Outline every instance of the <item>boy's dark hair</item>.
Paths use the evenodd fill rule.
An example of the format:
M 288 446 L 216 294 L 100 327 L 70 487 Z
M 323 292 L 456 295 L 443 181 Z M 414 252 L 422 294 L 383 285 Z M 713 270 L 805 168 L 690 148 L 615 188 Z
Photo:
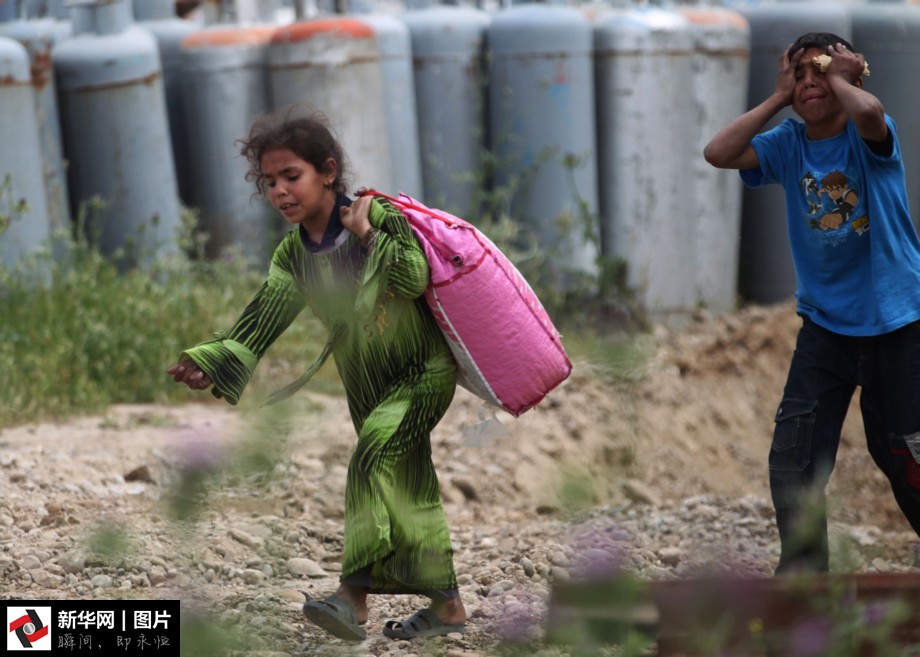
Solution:
M 839 44 L 843 45 L 848 51 L 856 52 L 849 42 L 836 34 L 824 32 L 810 32 L 799 37 L 792 45 L 789 50 L 789 56 L 801 49 L 806 50 L 813 48 L 819 48 L 823 52 L 827 50 L 828 46 Z
M 262 156 L 268 151 L 279 149 L 287 149 L 316 168 L 319 173 L 326 172 L 326 162 L 331 157 L 336 163 L 337 174 L 331 188 L 338 194 L 346 194 L 349 185 L 345 177 L 346 165 L 343 149 L 334 136 L 327 118 L 320 112 L 295 105 L 283 110 L 265 114 L 256 119 L 251 128 L 247 139 L 241 139 L 236 142 L 242 145 L 241 154 L 247 158 L 250 166 L 245 179 L 255 183 L 259 195 L 264 196 L 266 192 L 266 185 L 261 167 Z

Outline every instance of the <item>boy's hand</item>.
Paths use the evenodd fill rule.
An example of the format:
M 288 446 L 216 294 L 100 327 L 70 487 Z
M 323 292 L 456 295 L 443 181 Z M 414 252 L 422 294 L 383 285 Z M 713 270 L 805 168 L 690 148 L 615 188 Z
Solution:
M 786 105 L 790 105 L 792 102 L 796 81 L 796 70 L 799 65 L 805 49 L 800 49 L 793 53 L 790 52 L 791 46 L 784 51 L 780 60 L 779 67 L 774 94 L 784 99 Z
M 827 54 L 831 57 L 831 61 L 827 68 L 826 74 L 829 76 L 834 75 L 838 75 L 844 77 L 850 84 L 854 84 L 866 70 L 866 62 L 863 55 L 850 51 L 840 43 L 827 47 Z
M 173 376 L 174 381 L 184 383 L 191 389 L 200 390 L 206 389 L 213 383 L 208 375 L 202 370 L 198 366 L 193 360 L 185 360 L 170 367 L 166 373 Z

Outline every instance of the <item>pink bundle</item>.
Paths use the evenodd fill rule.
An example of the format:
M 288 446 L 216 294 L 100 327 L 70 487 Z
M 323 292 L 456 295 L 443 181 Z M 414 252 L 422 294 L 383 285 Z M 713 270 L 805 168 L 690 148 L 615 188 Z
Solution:
M 395 198 L 371 190 L 373 195 L 388 199 L 405 215 L 426 253 L 431 273 L 426 299 L 452 351 L 459 368 L 459 384 L 486 401 L 502 408 L 516 417 L 533 407 L 571 374 L 572 365 L 562 345 L 560 336 L 532 289 L 512 263 L 487 237 L 471 224 L 443 211 L 429 208 L 405 194 Z

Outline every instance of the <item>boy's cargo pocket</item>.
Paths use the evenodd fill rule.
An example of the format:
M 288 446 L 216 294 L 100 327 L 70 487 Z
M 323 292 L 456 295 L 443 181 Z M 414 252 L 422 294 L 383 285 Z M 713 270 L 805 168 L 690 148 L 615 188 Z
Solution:
M 782 400 L 775 417 L 775 428 L 769 460 L 770 470 L 802 471 L 811 463 L 811 445 L 815 419 L 816 400 L 807 400 L 789 397 Z

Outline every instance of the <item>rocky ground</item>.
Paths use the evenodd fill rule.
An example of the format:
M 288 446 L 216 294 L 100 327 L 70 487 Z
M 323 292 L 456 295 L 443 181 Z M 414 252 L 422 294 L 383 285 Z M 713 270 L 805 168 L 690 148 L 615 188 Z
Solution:
M 413 596 L 372 598 L 367 642 L 347 645 L 306 624 L 299 610 L 305 596 L 322 597 L 336 588 L 342 545 L 343 489 L 354 434 L 342 398 L 306 392 L 268 414 L 253 404 L 233 408 L 189 392 L 190 404 L 179 406 L 115 406 L 103 414 L 66 423 L 23 426 L 0 431 L 0 599 L 181 598 L 184 618 L 208 618 L 220 629 L 189 654 L 215 654 L 227 642 L 240 654 L 476 657 L 496 654 L 507 639 L 529 640 L 527 653 L 557 654 L 561 649 L 544 644 L 549 596 L 554 584 L 625 571 L 643 580 L 670 580 L 714 571 L 769 576 L 778 558 L 778 544 L 769 499 L 765 458 L 798 323 L 790 306 L 749 309 L 719 318 L 703 316 L 680 330 L 657 329 L 649 341 L 650 359 L 616 375 L 588 363 L 577 363 L 573 377 L 534 410 L 519 418 L 490 413 L 462 389 L 432 439 L 452 532 L 463 599 L 470 616 L 466 633 L 425 641 L 392 641 L 379 634 L 385 620 L 407 616 L 426 601 Z M 920 572 L 920 542 L 902 519 L 864 447 L 855 399 L 829 492 L 834 568 L 868 572 Z

